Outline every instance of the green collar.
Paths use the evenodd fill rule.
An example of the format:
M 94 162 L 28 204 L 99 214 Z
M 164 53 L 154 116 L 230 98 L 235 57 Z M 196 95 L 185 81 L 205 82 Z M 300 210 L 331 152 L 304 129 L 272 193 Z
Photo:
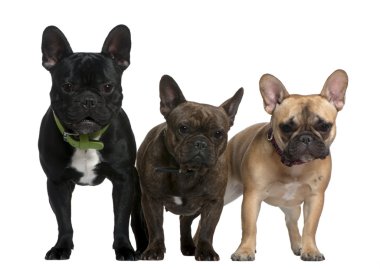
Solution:
M 97 150 L 101 150 L 104 148 L 104 144 L 102 142 L 93 140 L 94 139 L 99 139 L 104 132 L 106 131 L 109 126 L 109 125 L 106 126 L 100 130 L 96 132 L 89 134 L 72 134 L 65 131 L 63 126 L 53 111 L 55 122 L 59 130 L 63 136 L 64 141 L 68 143 L 73 147 L 76 148 L 83 150 L 93 149 Z M 73 138 L 72 136 L 74 136 L 79 137 L 79 141 Z

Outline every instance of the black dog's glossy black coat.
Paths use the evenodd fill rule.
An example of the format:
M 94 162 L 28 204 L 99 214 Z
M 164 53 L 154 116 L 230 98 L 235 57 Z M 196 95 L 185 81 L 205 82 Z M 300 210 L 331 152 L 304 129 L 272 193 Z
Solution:
M 72 167 L 72 157 L 76 150 L 63 140 L 63 136 L 58 129 L 54 120 L 53 110 L 67 130 L 79 133 L 94 131 L 109 124 L 107 131 L 99 138 L 104 144 L 104 148 L 96 153 L 100 160 L 93 171 L 96 176 L 92 181 L 91 185 L 100 184 L 107 177 L 113 184 L 112 194 L 115 220 L 114 229 L 114 241 L 113 246 L 118 260 L 136 260 L 147 245 L 147 236 L 146 227 L 141 207 L 141 194 L 137 172 L 135 167 L 136 151 L 135 139 L 127 115 L 121 108 L 122 100 L 121 78 L 123 71 L 129 64 L 130 39 L 128 39 L 129 31 L 127 27 L 121 25 L 114 28 L 110 33 L 105 42 L 101 53 L 73 53 L 63 33 L 56 27 L 48 27 L 44 33 L 42 46 L 43 56 L 43 64 L 52 74 L 51 105 L 42 120 L 38 144 L 40 155 L 40 161 L 47 178 L 47 186 L 50 204 L 56 216 L 59 233 L 57 243 L 46 253 L 46 259 L 69 259 L 73 246 L 73 230 L 71 222 L 71 197 L 76 184 L 80 184 L 83 173 Z M 134 251 L 129 239 L 129 218 L 135 235 L 137 251 Z M 102 92 L 104 83 L 112 84 L 113 88 L 111 92 Z M 70 82 L 70 90 L 64 85 Z M 92 106 L 87 106 L 90 99 Z

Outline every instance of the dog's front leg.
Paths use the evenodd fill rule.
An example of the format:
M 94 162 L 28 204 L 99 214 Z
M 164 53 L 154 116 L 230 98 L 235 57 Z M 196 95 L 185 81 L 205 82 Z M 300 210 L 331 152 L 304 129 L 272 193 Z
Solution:
M 198 241 L 199 233 L 199 225 L 194 237 L 194 241 L 191 235 L 191 226 L 194 219 L 200 215 L 198 214 L 194 214 L 196 215 L 186 216 L 181 215 L 180 218 L 180 230 L 181 238 L 180 236 L 181 246 L 181 251 L 183 255 L 188 256 L 194 256 L 195 254 L 195 249 L 196 249 L 195 245 Z
M 214 232 L 221 215 L 223 207 L 223 199 L 219 199 L 221 200 L 211 201 L 201 209 L 201 216 L 199 228 L 199 234 L 197 237 L 196 242 L 195 259 L 199 261 L 219 261 L 219 256 L 214 250 L 212 245 L 213 241 Z
M 71 203 L 72 193 L 74 189 L 75 185 L 72 181 L 63 181 L 57 182 L 48 178 L 47 185 L 49 200 L 52 209 L 55 214 L 57 220 L 59 233 L 57 243 L 46 253 L 45 259 L 50 260 L 65 260 L 70 258 L 71 251 L 74 247 L 72 237 L 73 239 L 73 230 L 71 220 Z
M 163 260 L 166 250 L 164 241 L 163 220 L 163 204 L 159 201 L 151 197 L 149 194 L 143 193 L 142 196 L 142 204 L 143 210 L 147 225 L 149 237 L 149 243 L 146 249 L 140 257 L 144 260 Z
M 325 259 L 323 254 L 320 253 L 316 245 L 315 237 L 318 224 L 321 213 L 323 208 L 324 200 L 324 193 L 319 193 L 310 196 L 305 200 L 304 205 L 303 211 L 304 215 L 304 225 L 302 237 L 301 259 L 305 261 L 321 261 Z
M 231 259 L 235 261 L 251 261 L 255 260 L 256 244 L 257 224 L 257 219 L 260 211 L 262 199 L 260 193 L 256 192 L 252 190 L 245 190 L 243 196 L 242 209 L 241 213 L 242 225 L 242 239 L 240 245 L 236 251 L 231 255 Z
M 134 197 L 133 187 L 134 181 L 131 174 L 126 175 L 128 176 L 124 176 L 122 180 L 111 180 L 113 187 L 112 196 L 113 200 L 114 214 L 114 240 L 113 247 L 115 251 L 117 261 L 118 260 L 127 260 L 131 261 L 136 259 L 134 250 L 130 242 L 129 235 L 129 223 Z

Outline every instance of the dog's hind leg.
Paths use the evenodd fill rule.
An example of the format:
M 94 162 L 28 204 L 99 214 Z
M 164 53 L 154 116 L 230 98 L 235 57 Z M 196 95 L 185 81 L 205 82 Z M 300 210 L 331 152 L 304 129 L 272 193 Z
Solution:
M 146 248 L 148 244 L 148 232 L 145 219 L 142 208 L 141 201 L 141 191 L 139 183 L 137 183 L 136 186 L 135 195 L 134 206 L 132 210 L 131 221 L 131 225 L 133 232 L 135 236 L 136 246 L 136 256 L 139 260 L 141 254 L 143 253 Z M 138 178 L 137 171 L 135 169 L 135 176 L 137 180 Z

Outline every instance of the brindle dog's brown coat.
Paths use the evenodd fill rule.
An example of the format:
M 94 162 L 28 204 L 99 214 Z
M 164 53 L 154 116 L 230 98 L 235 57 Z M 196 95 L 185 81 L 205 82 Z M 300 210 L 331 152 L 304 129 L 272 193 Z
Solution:
M 137 166 L 141 181 L 142 195 L 142 203 L 149 234 L 149 244 L 141 259 L 152 260 L 160 260 L 164 258 L 165 249 L 163 225 L 163 208 L 180 216 L 181 250 L 184 255 L 195 255 L 196 260 L 219 260 L 219 256 L 214 250 L 212 244 L 214 232 L 223 208 L 223 198 L 227 181 L 227 167 L 224 153 L 227 145 L 227 133 L 232 125 L 243 94 L 242 88 L 231 98 L 218 107 L 186 101 L 179 87 L 171 77 L 164 75 L 160 83 L 161 112 L 167 121 L 155 127 L 149 132 L 138 151 Z M 191 223 L 199 215 L 201 216 L 199 230 L 194 243 L 191 234 Z

